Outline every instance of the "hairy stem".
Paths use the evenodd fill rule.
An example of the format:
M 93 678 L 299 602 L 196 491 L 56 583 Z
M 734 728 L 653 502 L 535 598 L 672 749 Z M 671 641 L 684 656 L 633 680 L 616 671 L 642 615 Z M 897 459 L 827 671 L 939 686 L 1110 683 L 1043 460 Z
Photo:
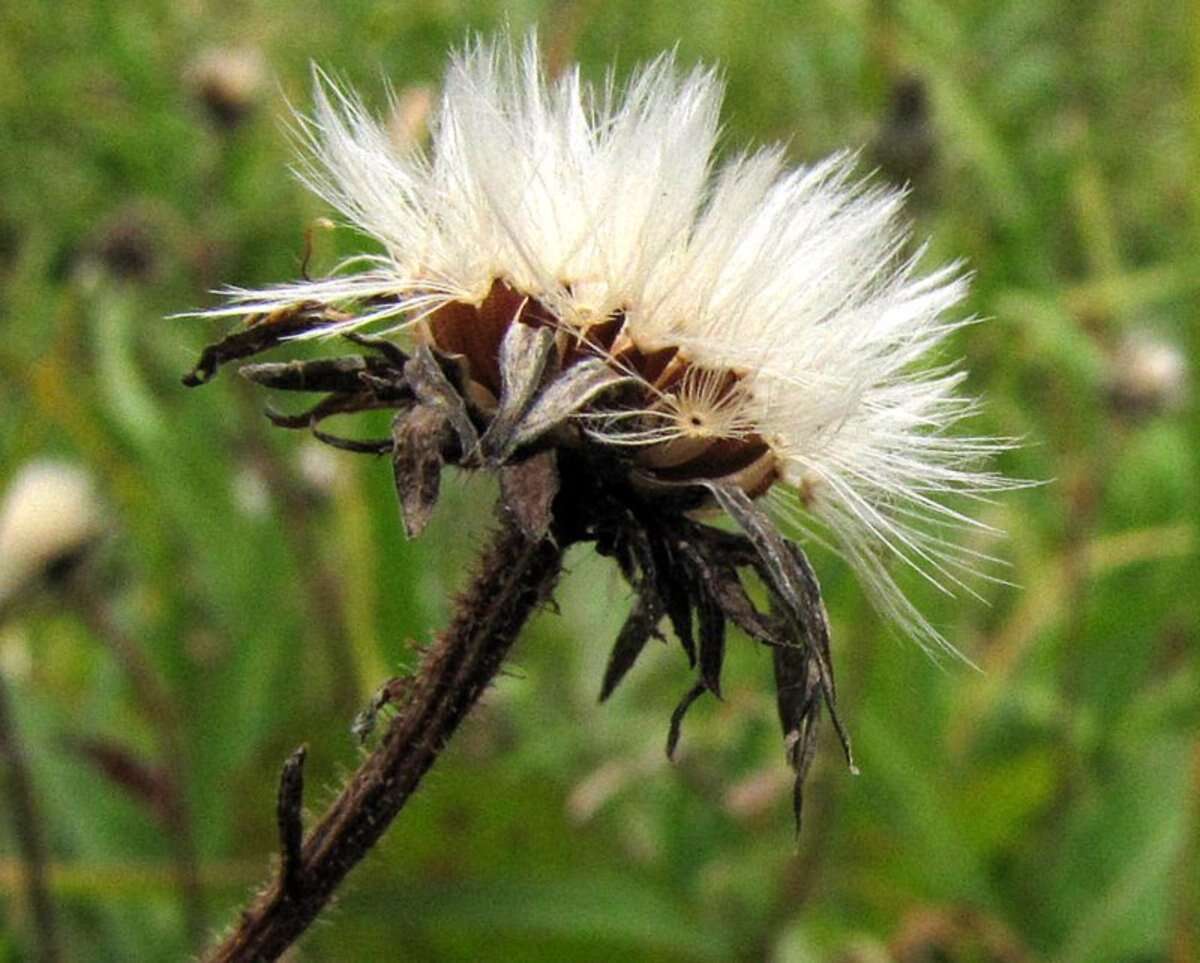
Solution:
M 379 747 L 364 761 L 302 844 L 296 845 L 302 752 L 293 756 L 285 770 L 280 799 L 280 819 L 283 848 L 280 870 L 240 917 L 233 931 L 205 958 L 213 963 L 273 960 L 280 956 L 319 914 L 351 869 L 365 856 L 385 832 L 499 669 L 527 619 L 548 596 L 561 570 L 565 539 L 531 539 L 507 520 L 481 558 L 473 579 L 457 600 L 451 622 L 427 650 Z

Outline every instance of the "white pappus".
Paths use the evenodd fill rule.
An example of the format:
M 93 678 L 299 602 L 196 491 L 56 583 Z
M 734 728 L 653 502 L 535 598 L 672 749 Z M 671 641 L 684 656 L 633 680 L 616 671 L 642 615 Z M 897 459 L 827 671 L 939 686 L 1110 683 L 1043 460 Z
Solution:
M 811 167 L 789 168 L 779 146 L 715 161 L 722 85 L 713 70 L 679 71 L 670 55 L 641 68 L 626 85 L 584 83 L 576 67 L 549 79 L 532 38 L 516 52 L 508 41 L 474 43 L 453 58 L 430 127 L 431 147 L 395 144 L 359 101 L 318 72 L 314 115 L 297 123 L 306 154 L 298 172 L 305 183 L 383 249 L 345 262 L 332 276 L 258 290 L 228 289 L 228 302 L 209 315 L 250 315 L 314 303 L 349 312 L 315 332 L 323 335 L 373 324 L 466 357 L 483 403 L 496 394 L 494 354 L 504 327 L 516 320 L 550 326 L 574 351 L 602 357 L 643 384 L 643 404 L 580 414 L 579 428 L 595 442 L 622 447 L 646 472 L 677 481 L 718 478 L 764 500 L 784 527 L 827 539 L 852 564 L 883 611 L 924 643 L 945 644 L 938 633 L 898 590 L 887 559 L 900 558 L 946 589 L 959 587 L 984 558 L 950 538 L 956 528 L 982 525 L 953 505 L 1018 485 L 987 469 L 987 459 L 1009 442 L 949 432 L 975 405 L 957 393 L 963 372 L 928 362 L 934 348 L 967 320 L 950 314 L 968 289 L 959 264 L 922 274 L 900 219 L 903 193 L 855 181 L 852 155 L 839 154 Z

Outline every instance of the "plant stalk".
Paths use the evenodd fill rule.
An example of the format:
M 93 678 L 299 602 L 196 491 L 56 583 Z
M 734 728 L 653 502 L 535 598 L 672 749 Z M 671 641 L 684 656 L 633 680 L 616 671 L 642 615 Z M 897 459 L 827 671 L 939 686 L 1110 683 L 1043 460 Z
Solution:
M 561 571 L 567 539 L 548 536 L 534 541 L 510 520 L 504 519 L 464 592 L 457 598 L 450 623 L 423 655 L 415 675 L 406 682 L 397 712 L 376 750 L 360 766 L 316 826 L 300 841 L 302 750 L 295 753 L 285 766 L 278 805 L 283 853 L 278 871 L 223 939 L 205 958 L 212 963 L 244 963 L 277 959 L 320 913 L 351 869 L 368 853 L 399 813 L 479 697 L 496 676 L 525 622 L 548 597 Z

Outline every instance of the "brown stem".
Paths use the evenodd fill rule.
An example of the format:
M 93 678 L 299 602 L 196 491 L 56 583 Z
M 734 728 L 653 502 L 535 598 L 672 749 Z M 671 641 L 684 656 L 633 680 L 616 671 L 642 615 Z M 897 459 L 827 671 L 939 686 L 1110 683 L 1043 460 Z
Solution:
M 161 675 L 136 640 L 119 626 L 106 600 L 90 586 L 86 572 L 80 572 L 69 584 L 70 597 L 83 620 L 95 637 L 106 644 L 129 678 L 140 711 L 154 727 L 162 765 L 169 787 L 161 812 L 161 817 L 172 855 L 189 944 L 194 949 L 202 946 L 207 930 L 203 891 L 187 793 L 187 766 L 181 720 L 177 708 Z
M 5 683 L 0 677 L 0 759 L 7 771 L 4 775 L 6 802 L 12 818 L 23 864 L 24 886 L 32 914 L 37 951 L 36 958 L 44 963 L 52 963 L 62 958 L 57 932 L 56 919 L 47 884 L 45 844 L 24 752 L 19 741 L 9 707 Z
M 424 654 L 399 709 L 379 747 L 361 765 L 297 852 L 285 840 L 283 864 L 267 887 L 241 915 L 234 930 L 205 958 L 212 963 L 275 960 L 298 938 L 328 902 L 343 879 L 381 837 L 499 669 L 525 622 L 548 596 L 560 573 L 566 538 L 531 540 L 511 521 L 504 521 L 465 592 L 457 600 L 451 622 Z M 293 797 L 298 774 L 287 770 L 281 793 Z M 296 810 L 298 800 L 288 798 L 280 812 Z M 281 830 L 292 821 L 281 816 Z

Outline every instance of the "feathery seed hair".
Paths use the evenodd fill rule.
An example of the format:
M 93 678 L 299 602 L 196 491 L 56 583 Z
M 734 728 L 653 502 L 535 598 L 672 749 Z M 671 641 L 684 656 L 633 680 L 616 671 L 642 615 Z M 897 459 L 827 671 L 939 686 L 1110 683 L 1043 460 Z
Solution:
M 474 42 L 452 60 L 431 128 L 431 149 L 396 145 L 360 101 L 317 71 L 314 115 L 297 122 L 307 152 L 298 172 L 305 183 L 383 249 L 345 262 L 331 277 L 257 290 L 227 289 L 228 304 L 207 314 L 279 317 L 303 304 L 324 309 L 323 320 L 295 332 L 304 338 L 380 327 L 460 359 L 468 397 L 481 411 L 494 412 L 502 392 L 501 345 L 515 323 L 552 332 L 563 370 L 597 359 L 625 380 L 619 400 L 604 404 L 600 393 L 572 414 L 580 441 L 620 452 L 640 478 L 675 483 L 715 481 L 737 485 L 788 527 L 830 540 L 857 571 L 880 608 L 922 642 L 945 643 L 905 598 L 888 570 L 887 557 L 901 558 L 942 587 L 959 586 L 982 558 L 946 537 L 947 529 L 980 524 L 946 503 L 952 494 L 978 499 L 1014 484 L 980 466 L 1005 441 L 949 434 L 948 429 L 975 406 L 955 393 L 964 373 L 921 363 L 963 321 L 947 315 L 967 290 L 958 264 L 921 275 L 899 220 L 903 194 L 852 180 L 853 157 L 842 153 L 808 168 L 788 169 L 778 146 L 714 162 L 722 86 L 714 71 L 699 68 L 682 76 L 668 54 L 643 67 L 621 90 L 612 78 L 594 88 L 573 68 L 550 80 L 531 37 L 520 52 L 506 42 Z

